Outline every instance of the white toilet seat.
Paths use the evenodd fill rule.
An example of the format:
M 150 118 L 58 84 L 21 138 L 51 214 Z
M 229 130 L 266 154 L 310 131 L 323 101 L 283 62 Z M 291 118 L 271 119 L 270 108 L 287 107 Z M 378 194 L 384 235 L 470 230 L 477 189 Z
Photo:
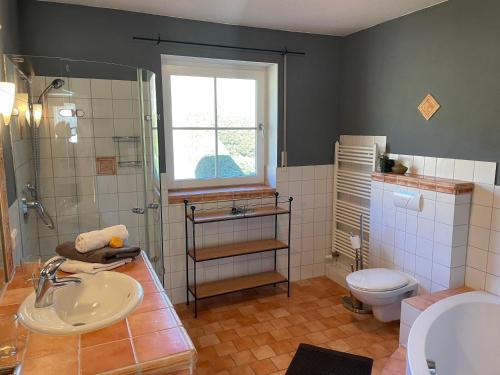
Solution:
M 361 291 L 372 292 L 384 292 L 396 290 L 404 287 L 408 285 L 410 281 L 407 275 L 396 270 L 377 268 L 372 269 L 367 269 L 354 272 L 350 274 L 345 278 L 350 287 L 354 288 Z
M 387 322 L 400 319 L 401 311 L 401 301 L 406 298 L 413 296 L 416 292 L 418 287 L 418 282 L 414 277 L 400 271 L 390 269 L 380 268 L 378 269 L 369 269 L 357 271 L 350 274 L 346 277 L 346 281 L 353 296 L 363 303 L 372 307 L 375 318 L 383 322 Z

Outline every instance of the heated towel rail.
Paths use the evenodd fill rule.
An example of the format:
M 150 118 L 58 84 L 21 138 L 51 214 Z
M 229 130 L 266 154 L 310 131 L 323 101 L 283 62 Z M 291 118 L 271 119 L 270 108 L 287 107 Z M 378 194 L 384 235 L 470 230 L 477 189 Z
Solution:
M 333 195 L 333 215 L 332 248 L 333 253 L 343 255 L 350 259 L 355 259 L 355 253 L 351 246 L 349 235 L 351 233 L 359 234 L 359 219 L 362 214 L 364 218 L 364 240 L 362 248 L 364 259 L 364 265 L 368 265 L 369 259 L 370 209 L 371 179 L 371 173 L 375 170 L 377 155 L 377 145 L 367 146 L 343 145 L 336 141 L 335 148 L 335 165 Z

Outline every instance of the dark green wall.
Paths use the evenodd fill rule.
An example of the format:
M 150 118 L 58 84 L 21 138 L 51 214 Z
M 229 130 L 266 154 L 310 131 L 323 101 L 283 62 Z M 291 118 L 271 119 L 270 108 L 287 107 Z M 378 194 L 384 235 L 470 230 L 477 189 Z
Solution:
M 249 60 L 282 63 L 281 55 L 236 52 L 224 49 L 192 47 L 162 44 L 158 46 L 150 42 L 132 41 L 132 35 L 156 37 L 161 32 L 161 38 L 248 47 L 297 50 L 307 52 L 305 57 L 289 57 L 288 80 L 288 160 L 290 165 L 326 164 L 333 162 L 333 144 L 338 135 L 336 122 L 338 115 L 336 106 L 339 86 L 338 79 L 340 39 L 336 37 L 233 26 L 97 8 L 76 6 L 30 0 L 20 0 L 20 17 L 23 21 L 21 40 L 24 54 L 103 61 L 136 66 L 148 69 L 157 74 L 159 111 L 162 110 L 160 54 L 175 54 L 205 57 Z M 160 161 L 163 171 L 165 166 L 163 148 Z M 163 127 L 160 123 L 160 139 L 163 139 Z M 282 121 L 280 112 L 279 123 L 281 128 Z
M 0 30 L 0 80 L 4 80 L 3 73 L 3 60 L 1 57 L 3 53 L 19 53 L 18 7 L 17 0 L 0 0 L 0 24 L 2 27 Z M 4 162 L 6 175 L 8 199 L 9 206 L 16 200 L 16 190 L 11 143 L 10 132 L 4 127 L 0 128 L 4 158 Z
M 340 134 L 362 134 L 387 135 L 391 153 L 396 153 L 490 161 L 496 162 L 500 160 L 500 0 L 451 0 L 442 4 L 375 27 L 344 38 L 342 44 L 341 71 L 341 94 L 339 98 Z M 427 123 L 416 108 L 428 92 L 433 94 L 442 106 L 438 113 Z

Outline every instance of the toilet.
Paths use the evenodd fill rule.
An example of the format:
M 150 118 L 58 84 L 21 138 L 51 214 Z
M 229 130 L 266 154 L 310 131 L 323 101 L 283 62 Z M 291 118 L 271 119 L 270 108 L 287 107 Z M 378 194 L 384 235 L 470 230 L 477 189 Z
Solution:
M 395 270 L 382 268 L 374 268 L 372 269 L 365 269 L 350 273 L 346 278 L 348 286 L 353 296 L 363 303 L 372 307 L 373 314 L 377 320 L 384 322 L 388 322 L 400 319 L 401 311 L 401 300 L 416 295 L 418 284 L 416 279 L 406 273 Z

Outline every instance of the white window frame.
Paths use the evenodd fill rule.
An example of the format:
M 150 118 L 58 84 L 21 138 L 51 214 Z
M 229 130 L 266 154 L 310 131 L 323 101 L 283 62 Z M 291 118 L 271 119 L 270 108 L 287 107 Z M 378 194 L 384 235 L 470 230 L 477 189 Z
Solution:
M 169 188 L 189 188 L 265 183 L 265 162 L 266 158 L 265 141 L 265 121 L 267 117 L 267 64 L 237 61 L 163 56 L 162 72 L 165 121 L 165 139 L 167 178 Z M 171 97 L 171 75 L 244 79 L 252 79 L 256 80 L 256 172 L 255 176 L 228 178 L 198 179 L 186 179 L 176 180 L 174 168 L 173 133 Z M 191 130 L 209 129 L 217 131 L 217 128 L 188 127 L 182 129 Z

